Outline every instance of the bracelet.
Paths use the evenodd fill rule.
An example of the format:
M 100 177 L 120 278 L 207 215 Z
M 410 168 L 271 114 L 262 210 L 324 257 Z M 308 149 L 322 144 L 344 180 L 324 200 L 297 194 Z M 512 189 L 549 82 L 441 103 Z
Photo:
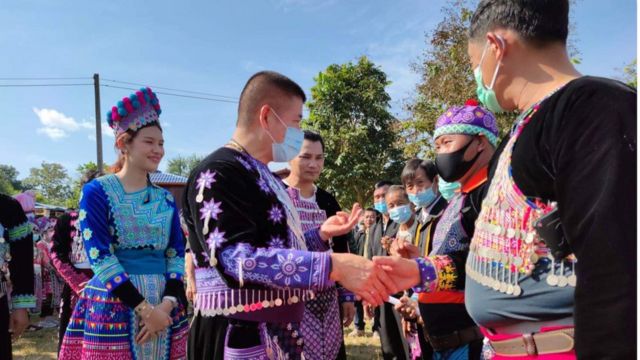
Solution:
M 161 299 L 164 301 L 165 300 L 169 300 L 167 301 L 171 302 L 173 308 L 177 307 L 178 303 L 178 301 L 176 297 L 172 296 L 165 296 Z
M 147 319 L 151 316 L 151 312 L 154 310 L 154 306 L 153 306 L 146 300 L 145 300 L 135 308 L 135 313 L 139 316 L 145 319 Z

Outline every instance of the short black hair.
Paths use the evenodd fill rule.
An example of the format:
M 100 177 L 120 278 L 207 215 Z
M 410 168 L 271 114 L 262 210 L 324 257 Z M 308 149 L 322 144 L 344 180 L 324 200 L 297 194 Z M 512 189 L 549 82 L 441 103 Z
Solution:
M 425 173 L 428 178 L 432 183 L 437 175 L 437 170 L 434 162 L 430 160 L 424 160 L 415 158 L 408 161 L 402 171 L 401 176 L 401 180 L 403 184 L 413 180 L 418 169 L 422 169 Z
M 387 196 L 395 192 L 399 192 L 402 194 L 402 198 L 409 202 L 409 200 L 408 195 L 404 186 L 402 185 L 391 185 L 386 195 Z
M 390 181 L 386 180 L 384 180 L 377 182 L 375 185 L 375 189 L 377 189 L 381 188 L 385 186 L 390 186 L 394 184 Z
M 566 45 L 569 29 L 569 0 L 481 0 L 471 19 L 469 34 L 470 39 L 478 39 L 498 27 L 502 27 L 516 31 L 523 40 L 539 46 L 560 42 Z
M 272 106 L 279 106 L 282 102 L 282 96 L 296 97 L 300 98 L 304 104 L 306 101 L 306 95 L 300 86 L 292 80 L 284 75 L 273 71 L 260 71 L 249 78 L 241 93 L 238 108 L 238 124 L 244 123 L 245 125 L 251 120 L 251 116 L 257 112 L 259 108 L 267 102 Z
M 305 130 L 303 131 L 304 135 L 304 139 L 313 142 L 320 142 L 322 149 L 323 153 L 325 150 L 325 146 L 324 141 L 322 137 L 319 133 L 309 130 Z

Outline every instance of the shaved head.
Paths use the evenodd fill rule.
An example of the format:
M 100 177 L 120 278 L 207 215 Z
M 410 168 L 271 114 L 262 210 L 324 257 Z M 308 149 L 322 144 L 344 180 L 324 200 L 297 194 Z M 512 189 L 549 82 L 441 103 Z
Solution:
M 257 117 L 260 109 L 263 105 L 268 105 L 276 109 L 278 109 L 293 98 L 300 98 L 304 104 L 306 97 L 304 92 L 299 85 L 284 75 L 271 71 L 262 71 L 253 75 L 247 82 L 241 93 L 238 110 L 238 126 L 250 126 Z

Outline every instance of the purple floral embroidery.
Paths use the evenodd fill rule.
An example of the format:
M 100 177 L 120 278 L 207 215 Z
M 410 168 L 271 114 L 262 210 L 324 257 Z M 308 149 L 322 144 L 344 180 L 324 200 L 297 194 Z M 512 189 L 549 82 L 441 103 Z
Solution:
M 265 180 L 261 177 L 257 180 L 257 182 L 259 186 L 262 191 L 268 194 L 271 193 L 271 190 L 269 186 Z
M 203 206 L 200 210 L 201 215 L 200 219 L 205 220 L 208 218 L 212 218 L 216 220 L 218 219 L 218 215 L 223 212 L 222 211 L 220 207 L 221 203 L 223 202 L 216 202 L 213 198 L 209 201 L 204 201 Z
M 269 220 L 273 222 L 275 224 L 280 223 L 283 219 L 284 217 L 282 209 L 277 205 L 274 205 L 269 212 Z
M 244 158 L 240 156 L 236 156 L 236 160 L 237 160 L 248 170 L 252 170 L 252 168 L 251 164 L 248 163 Z
M 279 271 L 274 278 L 274 280 L 279 280 L 283 278 L 286 286 L 290 286 L 292 277 L 296 282 L 300 283 L 302 279 L 298 273 L 307 272 L 309 268 L 299 265 L 304 261 L 304 257 L 300 256 L 294 259 L 294 254 L 290 251 L 285 259 L 284 255 L 278 254 L 277 257 L 278 263 L 271 265 L 271 269 Z
M 273 248 L 285 248 L 284 241 L 280 236 L 277 235 L 272 237 L 270 243 L 269 241 L 269 246 Z
M 214 247 L 219 248 L 221 244 L 222 244 L 228 240 L 224 238 L 225 232 L 219 231 L 220 230 L 216 227 L 213 231 L 213 232 L 209 234 L 207 240 L 206 240 L 210 248 Z
M 205 251 L 204 251 L 202 252 L 201 253 L 201 254 L 205 260 L 207 262 L 211 261 L 210 260 L 209 254 Z
M 212 172 L 208 169 L 204 172 L 200 173 L 199 177 L 196 182 L 197 182 L 196 188 L 200 190 L 205 189 L 203 188 L 210 189 L 212 184 L 216 182 L 215 177 L 216 173 Z
M 256 260 L 252 258 L 248 258 L 239 260 L 243 262 L 242 263 L 243 269 L 246 271 L 250 271 L 255 269 L 257 264 Z

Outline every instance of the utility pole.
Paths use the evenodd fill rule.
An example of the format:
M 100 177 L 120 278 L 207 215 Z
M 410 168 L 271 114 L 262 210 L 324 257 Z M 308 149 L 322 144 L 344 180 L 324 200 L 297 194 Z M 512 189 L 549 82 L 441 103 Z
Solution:
M 95 120 L 97 151 L 97 167 L 100 174 L 102 174 L 103 170 L 103 160 L 102 145 L 101 122 L 100 94 L 99 85 L 99 74 L 95 73 L 93 76 L 94 83 L 95 101 L 95 111 L 96 113 Z

